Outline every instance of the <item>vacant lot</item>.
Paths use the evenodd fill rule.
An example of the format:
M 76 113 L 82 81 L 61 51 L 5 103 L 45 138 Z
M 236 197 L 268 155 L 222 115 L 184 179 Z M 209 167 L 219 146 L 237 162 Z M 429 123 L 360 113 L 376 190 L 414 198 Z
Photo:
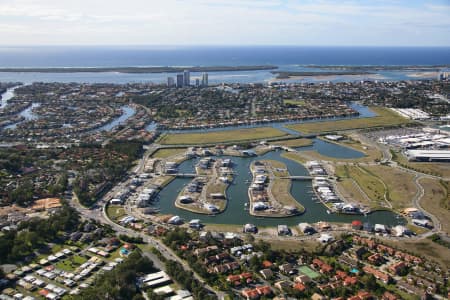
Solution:
M 152 154 L 152 158 L 166 158 L 186 152 L 186 149 L 184 148 L 172 148 L 168 149 L 160 149 L 156 151 L 156 152 Z
M 373 209 L 380 208 L 381 206 L 372 201 L 367 199 L 366 197 L 358 187 L 354 180 L 350 178 L 342 178 L 337 182 L 337 186 L 340 193 L 344 198 L 349 200 L 353 202 L 357 202 L 367 206 Z
M 353 179 L 364 192 L 373 202 L 368 205 L 372 207 L 385 206 L 386 202 L 384 196 L 386 192 L 387 199 L 392 205 L 394 209 L 402 210 L 412 206 L 412 200 L 418 190 L 414 182 L 414 176 L 410 174 L 395 168 L 380 165 L 366 166 L 340 165 L 336 167 L 336 175 L 343 179 L 340 185 L 348 193 L 354 195 L 358 200 L 362 195 L 353 184 L 345 179 Z M 363 203 L 368 204 L 363 198 Z
M 126 215 L 126 213 L 123 207 L 124 206 L 116 205 L 109 205 L 106 212 L 109 217 L 113 220 L 117 220 Z
M 279 145 L 289 147 L 300 147 L 309 146 L 313 144 L 313 142 L 311 139 L 301 138 L 297 138 L 299 139 L 295 139 L 285 140 L 272 142 L 269 144 Z
M 369 172 L 372 172 L 385 183 L 388 189 L 389 193 L 389 198 L 392 204 L 395 209 L 403 209 L 412 206 L 412 200 L 417 192 L 417 188 L 414 182 L 414 176 L 411 174 L 392 167 L 377 165 L 379 166 L 375 166 L 365 167 Z
M 442 226 L 442 230 L 450 234 L 450 211 L 448 206 L 449 200 L 449 195 L 447 193 L 446 189 L 438 180 L 434 179 L 424 178 L 420 182 L 424 188 L 425 193 L 420 203 L 423 208 L 427 211 L 436 216 L 440 221 Z
M 371 107 L 371 110 L 375 112 L 378 115 L 376 117 L 331 121 L 315 122 L 299 124 L 287 125 L 288 128 L 304 133 L 312 133 L 331 132 L 344 130 L 359 129 L 378 127 L 383 127 L 399 125 L 410 123 L 411 121 L 386 108 L 376 107 Z
M 384 195 L 386 191 L 385 187 L 380 179 L 361 167 L 349 165 L 340 165 L 336 167 L 336 175 L 341 178 L 348 178 L 353 179 L 356 183 L 373 202 L 372 204 L 368 204 L 372 207 L 377 206 L 383 206 L 385 203 L 384 199 Z
M 265 139 L 279 137 L 288 136 L 288 134 L 280 130 L 269 127 L 262 127 L 258 128 L 251 128 L 235 130 L 227 130 L 215 132 L 196 133 L 176 134 L 168 134 L 162 137 L 160 141 L 161 144 L 178 145 L 188 145 L 207 144 L 224 143 L 241 142 Z

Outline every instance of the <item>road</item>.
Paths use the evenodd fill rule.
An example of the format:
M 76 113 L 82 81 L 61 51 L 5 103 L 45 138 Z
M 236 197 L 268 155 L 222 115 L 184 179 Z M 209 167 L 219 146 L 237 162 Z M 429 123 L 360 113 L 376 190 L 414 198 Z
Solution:
M 128 180 L 126 180 L 115 187 L 96 203 L 96 208 L 90 209 L 82 206 L 76 197 L 75 194 L 70 202 L 71 206 L 77 210 L 84 219 L 93 219 L 103 224 L 109 225 L 119 235 L 121 234 L 136 237 L 140 237 L 149 245 L 154 247 L 161 252 L 165 259 L 179 262 L 185 270 L 190 271 L 194 274 L 194 278 L 198 280 L 208 291 L 215 294 L 218 299 L 224 299 L 225 293 L 215 290 L 204 281 L 185 261 L 181 259 L 168 247 L 158 240 L 146 234 L 132 230 L 133 229 L 126 228 L 110 220 L 106 213 L 107 202 L 112 198 L 112 196 L 128 184 Z M 145 253 L 145 255 L 151 259 L 155 264 L 155 266 L 163 270 L 165 269 L 164 264 L 152 253 Z M 138 166 L 138 172 L 143 172 L 146 160 L 148 159 L 150 151 L 146 151 Z

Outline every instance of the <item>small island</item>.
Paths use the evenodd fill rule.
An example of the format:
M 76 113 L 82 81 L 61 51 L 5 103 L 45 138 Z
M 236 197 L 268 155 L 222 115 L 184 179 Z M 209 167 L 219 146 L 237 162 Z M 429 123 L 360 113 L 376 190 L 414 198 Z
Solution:
M 176 207 L 196 213 L 212 215 L 220 213 L 226 209 L 227 203 L 226 190 L 233 180 L 233 176 L 232 161 L 229 159 L 219 159 L 215 160 L 210 157 L 205 157 L 200 160 L 196 167 L 196 176 L 179 194 L 175 202 Z
M 290 193 L 291 182 L 290 175 L 285 164 L 279 161 L 269 160 L 264 160 L 260 161 L 255 161 L 251 164 L 250 169 L 253 176 L 252 182 L 248 190 L 248 194 L 250 202 L 249 213 L 254 216 L 265 217 L 279 218 L 298 215 L 304 213 L 305 209 Z

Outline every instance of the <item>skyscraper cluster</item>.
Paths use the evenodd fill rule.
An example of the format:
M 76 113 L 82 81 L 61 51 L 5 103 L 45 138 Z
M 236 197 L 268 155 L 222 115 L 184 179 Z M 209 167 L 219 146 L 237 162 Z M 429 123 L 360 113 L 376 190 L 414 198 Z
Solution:
M 167 80 L 167 86 L 170 87 L 174 87 L 176 86 L 178 88 L 187 87 L 191 85 L 190 72 L 189 70 L 183 70 L 185 71 L 181 74 L 176 74 L 176 79 L 173 78 L 175 77 L 168 77 Z M 205 87 L 209 86 L 208 85 L 208 73 L 203 73 L 202 76 L 201 81 L 200 83 L 200 79 L 196 79 L 194 84 L 198 87 L 200 86 Z

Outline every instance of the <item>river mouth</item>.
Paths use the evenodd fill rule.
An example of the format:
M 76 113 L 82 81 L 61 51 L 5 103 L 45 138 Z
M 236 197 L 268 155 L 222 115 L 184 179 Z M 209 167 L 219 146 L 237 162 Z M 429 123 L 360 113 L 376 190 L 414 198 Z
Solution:
M 309 175 L 307 170 L 300 164 L 281 156 L 282 151 L 273 151 L 257 157 L 236 157 L 224 156 L 220 158 L 230 158 L 235 164 L 234 170 L 237 175 L 233 183 L 227 190 L 228 206 L 223 213 L 213 216 L 207 216 L 189 212 L 175 207 L 174 203 L 178 194 L 185 185 L 189 183 L 191 179 L 181 178 L 176 178 L 159 193 L 159 201 L 156 205 L 161 214 L 168 214 L 177 215 L 187 221 L 191 219 L 199 219 L 204 223 L 241 225 L 251 223 L 260 226 L 274 226 L 281 224 L 292 226 L 302 222 L 312 223 L 322 221 L 345 223 L 350 223 L 354 220 L 359 220 L 373 224 L 378 223 L 393 226 L 407 223 L 392 211 L 375 211 L 366 216 L 358 215 L 328 214 L 326 208 L 314 198 L 311 181 L 292 181 L 291 193 L 294 198 L 305 207 L 306 211 L 303 215 L 281 218 L 265 218 L 252 216 L 245 209 L 245 203 L 249 202 L 247 191 L 252 178 L 249 167 L 253 161 L 266 159 L 279 161 L 285 163 L 291 176 L 304 176 Z M 338 158 L 357 158 L 365 155 L 360 152 L 349 148 L 315 139 L 313 146 L 298 148 L 302 150 L 315 150 L 322 154 Z M 192 159 L 184 162 L 180 165 L 180 173 L 192 173 L 198 159 Z

